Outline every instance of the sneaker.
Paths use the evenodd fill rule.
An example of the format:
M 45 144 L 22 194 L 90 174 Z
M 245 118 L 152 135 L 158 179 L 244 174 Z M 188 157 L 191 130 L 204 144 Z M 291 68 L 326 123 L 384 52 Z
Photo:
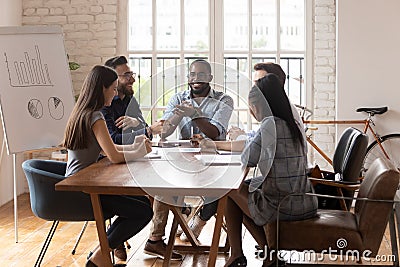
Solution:
M 116 249 L 115 247 L 114 252 L 115 257 L 116 257 L 122 261 L 126 261 L 127 259 L 127 254 L 126 249 L 124 245 L 125 244 L 123 244 L 119 245 Z
M 203 229 L 207 222 L 202 220 L 199 215 L 197 215 L 193 217 L 189 223 L 189 227 L 193 233 L 196 238 L 198 238 L 202 230 Z M 182 233 L 180 237 L 181 241 L 183 241 L 187 242 L 188 240 L 188 239 L 185 233 Z
M 183 230 L 179 224 L 178 226 L 178 230 L 177 228 L 176 236 L 180 236 L 183 232 Z
M 144 248 L 144 253 L 149 255 L 156 256 L 162 259 L 164 259 L 164 257 L 166 250 L 167 245 L 165 244 L 163 240 L 160 240 L 153 243 L 149 243 L 151 242 L 147 241 Z M 172 252 L 171 259 L 169 260 L 174 260 L 176 261 L 184 259 L 182 258 L 184 257 L 180 254 L 173 251 Z
M 185 203 L 181 210 L 181 212 L 186 218 L 185 220 L 187 221 L 190 216 L 195 209 L 193 208 L 191 204 Z M 178 225 L 178 230 L 177 228 L 176 236 L 180 236 L 183 232 L 183 231 L 180 225 Z

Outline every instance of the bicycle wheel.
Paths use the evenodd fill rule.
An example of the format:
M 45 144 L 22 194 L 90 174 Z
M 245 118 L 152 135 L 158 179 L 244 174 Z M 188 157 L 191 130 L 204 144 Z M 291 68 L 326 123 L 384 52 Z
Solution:
M 400 134 L 389 134 L 384 136 L 380 137 L 380 142 L 383 148 L 389 157 L 390 160 L 399 171 L 400 169 Z M 387 158 L 384 154 L 377 141 L 376 140 L 368 146 L 365 158 L 364 159 L 363 166 L 360 174 L 364 177 L 366 172 L 373 161 L 377 158 Z

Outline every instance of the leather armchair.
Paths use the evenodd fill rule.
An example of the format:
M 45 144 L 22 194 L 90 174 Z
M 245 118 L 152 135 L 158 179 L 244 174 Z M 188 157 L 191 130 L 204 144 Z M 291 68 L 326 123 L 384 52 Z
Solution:
M 389 219 L 393 213 L 393 201 L 399 184 L 400 174 L 392 164 L 379 158 L 374 161 L 361 184 L 356 200 L 354 213 L 349 211 L 337 210 L 329 210 L 319 209 L 316 217 L 310 219 L 299 221 L 284 221 L 272 222 L 264 226 L 264 228 L 270 249 L 279 250 L 295 250 L 300 251 L 311 250 L 317 253 L 330 249 L 337 250 L 335 254 L 342 253 L 345 255 L 346 251 L 355 250 L 361 253 L 367 250 L 371 252 L 371 257 L 377 256 L 378 251 Z M 392 251 L 396 258 L 398 254 L 397 249 L 396 236 L 394 231 L 394 238 L 391 232 L 392 244 Z M 346 240 L 346 246 L 339 248 L 337 243 L 341 240 Z

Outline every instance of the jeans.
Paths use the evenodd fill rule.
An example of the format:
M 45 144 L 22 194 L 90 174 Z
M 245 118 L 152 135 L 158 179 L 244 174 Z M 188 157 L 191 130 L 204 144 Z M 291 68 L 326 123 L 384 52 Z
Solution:
M 217 212 L 218 200 L 219 199 L 215 200 L 215 198 L 205 197 L 204 200 L 207 204 L 204 204 L 199 213 L 200 219 L 204 221 L 207 221 Z
M 100 199 L 102 208 L 104 214 L 118 216 L 107 231 L 107 236 L 110 248 L 113 249 L 141 231 L 150 221 L 153 215 L 153 214 L 150 202 L 148 198 L 144 196 L 128 196 L 106 195 L 100 195 Z

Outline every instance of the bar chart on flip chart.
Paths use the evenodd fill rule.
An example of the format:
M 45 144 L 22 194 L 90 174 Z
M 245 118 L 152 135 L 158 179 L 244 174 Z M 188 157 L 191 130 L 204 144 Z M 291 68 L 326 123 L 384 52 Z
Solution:
M 8 73 L 8 77 L 11 87 L 20 87 L 43 86 L 54 86 L 51 80 L 48 64 L 42 61 L 41 56 L 40 49 L 38 45 L 34 45 L 34 53 L 33 55 L 26 51 L 17 58 L 8 58 L 11 57 L 4 52 L 5 61 Z

